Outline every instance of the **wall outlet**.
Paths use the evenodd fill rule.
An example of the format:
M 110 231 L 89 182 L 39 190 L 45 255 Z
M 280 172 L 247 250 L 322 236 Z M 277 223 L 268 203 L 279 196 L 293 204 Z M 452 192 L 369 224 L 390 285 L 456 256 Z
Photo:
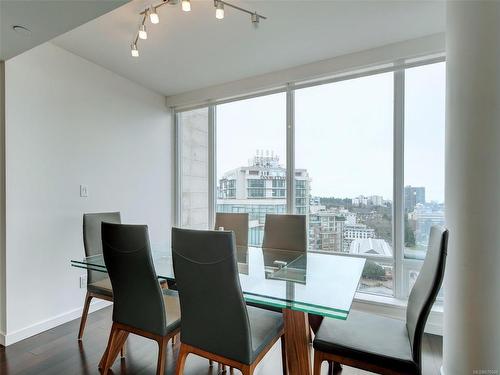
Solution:
M 80 197 L 88 197 L 88 186 L 86 185 L 80 185 Z
M 87 275 L 81 275 L 79 281 L 81 290 L 82 289 L 87 287 Z

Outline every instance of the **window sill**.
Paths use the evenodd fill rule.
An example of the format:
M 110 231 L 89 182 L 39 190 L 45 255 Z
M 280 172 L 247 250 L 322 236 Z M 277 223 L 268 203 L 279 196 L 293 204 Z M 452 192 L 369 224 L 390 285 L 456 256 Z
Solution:
M 402 320 L 406 320 L 406 312 L 407 300 L 403 299 L 399 299 L 394 297 L 369 294 L 360 292 L 356 292 L 352 307 L 353 309 L 385 316 Z M 438 302 L 433 307 L 427 321 L 425 332 L 431 334 L 442 335 L 443 307 L 442 303 Z

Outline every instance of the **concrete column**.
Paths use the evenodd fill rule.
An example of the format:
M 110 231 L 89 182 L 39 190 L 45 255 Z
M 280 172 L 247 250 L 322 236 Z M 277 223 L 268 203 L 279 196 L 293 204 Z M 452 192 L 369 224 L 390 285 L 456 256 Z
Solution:
M 444 324 L 444 356 L 443 371 L 445 375 L 500 374 L 500 1 L 452 1 L 447 3 L 447 30 L 446 43 L 447 65 L 446 144 L 446 218 L 450 233 L 450 240 L 445 285 Z

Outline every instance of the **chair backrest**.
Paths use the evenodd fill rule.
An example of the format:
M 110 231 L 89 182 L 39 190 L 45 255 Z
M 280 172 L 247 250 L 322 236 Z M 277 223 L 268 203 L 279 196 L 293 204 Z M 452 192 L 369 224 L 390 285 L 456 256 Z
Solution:
M 103 212 L 101 213 L 87 213 L 83 215 L 83 237 L 85 256 L 87 257 L 102 254 L 101 222 L 117 223 L 121 223 L 121 217 L 120 212 Z M 87 283 L 90 284 L 101 280 L 107 277 L 105 273 L 97 271 L 87 270 Z
M 163 336 L 167 333 L 164 301 L 152 260 L 147 225 L 134 225 L 114 224 L 102 222 L 102 242 L 104 259 L 113 289 L 113 322 L 128 325 L 140 330 Z
M 306 215 L 283 215 L 267 214 L 266 217 L 263 242 L 262 247 L 269 248 L 291 250 L 305 252 L 307 251 L 307 242 L 306 219 Z
M 423 335 L 426 322 L 431 309 L 441 286 L 444 275 L 447 252 L 447 248 L 449 232 L 444 228 L 437 226 L 432 226 L 430 233 L 429 242 L 426 257 L 409 297 L 406 315 L 406 324 L 412 348 L 414 361 L 421 367 L 421 348 Z
M 250 363 L 252 354 L 252 348 L 248 315 L 239 280 L 236 258 L 234 232 L 226 231 L 204 231 L 172 228 L 172 250 L 174 270 L 179 293 L 181 312 L 181 342 L 215 354 L 220 355 L 241 362 Z
M 236 246 L 248 246 L 249 217 L 248 213 L 216 213 L 215 226 L 215 230 L 218 230 L 221 226 L 224 230 L 233 231 L 235 234 Z

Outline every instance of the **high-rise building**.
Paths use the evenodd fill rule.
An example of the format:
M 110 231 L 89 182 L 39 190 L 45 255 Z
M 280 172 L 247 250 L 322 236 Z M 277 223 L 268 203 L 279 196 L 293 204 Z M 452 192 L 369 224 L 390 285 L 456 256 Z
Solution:
M 413 187 L 410 185 L 404 187 L 405 211 L 412 212 L 417 204 L 425 204 L 426 201 L 425 196 L 425 187 Z
M 218 189 L 217 212 L 242 213 L 249 213 L 250 226 L 249 245 L 260 245 L 263 238 L 263 232 L 266 214 L 283 214 L 287 212 L 286 197 L 286 168 L 279 163 L 279 156 L 260 151 L 249 161 L 249 165 L 236 168 L 225 173 L 219 181 Z M 295 169 L 295 180 L 296 212 L 300 214 L 307 214 L 309 210 L 310 180 L 306 169 Z
M 425 204 L 418 203 L 412 212 L 408 213 L 408 219 L 415 236 L 415 242 L 417 246 L 424 247 L 428 244 L 430 230 L 433 225 L 444 225 L 445 217 L 444 208 L 443 204 Z
M 309 248 L 317 250 L 341 252 L 343 249 L 343 231 L 346 221 L 346 217 L 340 215 L 334 210 L 321 210 L 323 211 L 311 212 L 309 215 L 309 226 L 308 230 L 309 244 Z

